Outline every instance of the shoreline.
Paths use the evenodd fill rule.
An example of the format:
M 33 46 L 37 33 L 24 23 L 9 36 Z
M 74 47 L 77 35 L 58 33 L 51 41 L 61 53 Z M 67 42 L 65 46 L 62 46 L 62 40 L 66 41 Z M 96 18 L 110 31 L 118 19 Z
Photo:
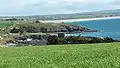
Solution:
M 84 21 L 88 21 L 99 20 L 112 19 L 120 19 L 120 16 L 115 16 L 117 17 L 106 17 L 96 18 L 92 18 L 80 19 L 73 19 L 61 20 L 53 20 L 41 21 L 40 22 L 46 23 L 50 23 L 50 22 L 54 23 L 58 23 L 67 22 L 65 23 L 70 22 L 75 22 Z

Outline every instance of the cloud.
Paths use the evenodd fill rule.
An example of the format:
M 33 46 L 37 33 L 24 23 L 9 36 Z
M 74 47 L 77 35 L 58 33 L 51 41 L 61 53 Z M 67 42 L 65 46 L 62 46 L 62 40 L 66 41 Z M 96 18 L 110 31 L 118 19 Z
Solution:
M 91 11 L 102 10 L 117 9 L 119 9 L 120 5 L 120 1 L 116 0 L 3 0 L 0 2 L 0 6 L 1 12 L 0 10 L 0 15 L 39 15 L 43 14 L 41 15 L 48 14 L 55 14 L 68 13 L 83 12 Z

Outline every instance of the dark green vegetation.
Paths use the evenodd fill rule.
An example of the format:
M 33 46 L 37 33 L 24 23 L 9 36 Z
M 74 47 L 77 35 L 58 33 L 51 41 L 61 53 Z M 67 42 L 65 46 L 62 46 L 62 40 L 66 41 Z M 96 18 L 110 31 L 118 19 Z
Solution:
M 106 38 L 92 37 L 76 36 L 78 37 L 74 36 L 76 37 L 72 36 L 68 37 L 60 38 L 56 36 L 50 36 L 49 38 L 48 36 L 47 42 L 48 40 L 48 45 L 52 45 L 65 44 L 81 44 L 94 43 L 104 43 L 117 42 L 111 38 L 107 37 Z
M 44 46 L 38 47 L 40 46 L 35 47 L 29 46 L 31 47 L 22 47 L 0 48 L 0 68 L 120 68 L 120 43 L 103 43 L 101 44 L 90 44 L 72 45 L 54 46 Z

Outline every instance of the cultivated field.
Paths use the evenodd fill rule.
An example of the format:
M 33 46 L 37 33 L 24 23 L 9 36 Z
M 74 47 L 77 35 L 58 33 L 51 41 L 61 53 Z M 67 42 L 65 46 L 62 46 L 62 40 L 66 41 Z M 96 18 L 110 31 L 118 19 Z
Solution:
M 102 43 L 100 44 L 87 44 L 73 45 L 49 46 L 37 46 L 19 47 L 1 48 L 0 49 L 0 68 L 120 68 L 120 43 Z

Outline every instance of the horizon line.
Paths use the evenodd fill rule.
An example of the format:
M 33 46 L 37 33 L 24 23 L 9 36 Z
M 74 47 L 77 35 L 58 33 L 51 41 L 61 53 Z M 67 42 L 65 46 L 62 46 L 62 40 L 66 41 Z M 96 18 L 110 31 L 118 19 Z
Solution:
M 22 16 L 20 17 L 24 16 L 22 17 L 27 16 L 41 16 L 54 15 L 59 15 L 66 14 L 64 15 L 69 14 L 79 14 L 90 13 L 94 12 L 92 13 L 97 12 L 110 11 L 114 10 L 112 11 L 116 10 L 120 10 L 120 9 L 111 9 L 107 10 L 99 10 L 91 11 L 79 12 L 67 13 L 62 13 L 50 14 L 45 14 L 41 15 L 43 14 L 39 14 L 27 15 L 0 15 L 0 17 L 15 17 Z

